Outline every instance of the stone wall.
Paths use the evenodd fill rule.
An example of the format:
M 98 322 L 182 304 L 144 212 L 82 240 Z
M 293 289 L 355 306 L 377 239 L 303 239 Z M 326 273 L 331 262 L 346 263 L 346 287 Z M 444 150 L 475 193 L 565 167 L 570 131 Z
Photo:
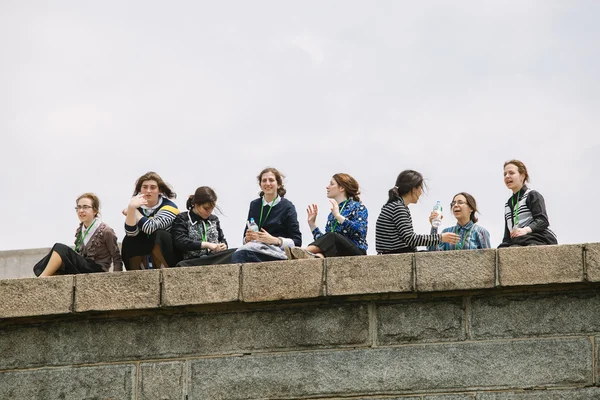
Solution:
M 587 244 L 510 249 L 361 257 L 186 268 L 0 281 L 0 399 L 188 399 L 342 399 L 481 400 L 600 399 L 600 290 L 600 244 Z
M 48 254 L 50 248 L 41 248 L 37 249 L 16 250 L 4 251 L 0 251 L 0 280 L 7 279 L 21 278 L 34 277 L 33 266 L 41 259 Z

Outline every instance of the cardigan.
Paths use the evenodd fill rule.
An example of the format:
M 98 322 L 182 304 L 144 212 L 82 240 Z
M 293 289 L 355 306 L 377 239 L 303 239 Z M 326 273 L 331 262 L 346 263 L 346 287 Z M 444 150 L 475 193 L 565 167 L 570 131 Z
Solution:
M 282 197 L 280 201 L 274 205 L 269 213 L 270 204 L 263 207 L 263 217 L 262 226 L 258 227 L 264 229 L 272 236 L 292 239 L 296 247 L 301 247 L 302 243 L 302 237 L 295 207 L 292 202 Z M 257 224 L 260 224 L 261 205 L 263 201 L 262 197 L 253 200 L 250 204 L 247 220 L 253 217 Z M 244 238 L 247 229 L 246 225 L 244 228 Z
M 202 249 L 203 235 L 206 235 L 206 241 L 212 243 L 227 243 L 220 225 L 219 217 L 212 214 L 205 220 L 193 211 L 179 213 L 173 222 L 171 232 L 175 247 L 182 252 L 183 260 L 200 257 L 209 254 L 209 249 Z
M 99 226 L 95 231 L 87 243 L 81 247 L 79 254 L 85 258 L 90 259 L 102 266 L 103 271 L 107 272 L 112 264 L 114 266 L 113 271 L 123 271 L 123 264 L 119 248 L 117 242 L 117 238 L 113 229 L 102 221 Z M 83 225 L 84 224 L 80 224 L 75 234 L 76 241 L 80 237 Z
M 146 209 L 139 207 L 137 210 L 144 216 L 137 222 L 136 226 L 132 226 L 125 224 L 125 231 L 127 236 L 135 236 L 142 232 L 149 235 L 160 229 L 170 231 L 173 221 L 179 212 L 176 204 L 174 202 L 167 198 L 160 196 L 158 206 L 148 213 Z

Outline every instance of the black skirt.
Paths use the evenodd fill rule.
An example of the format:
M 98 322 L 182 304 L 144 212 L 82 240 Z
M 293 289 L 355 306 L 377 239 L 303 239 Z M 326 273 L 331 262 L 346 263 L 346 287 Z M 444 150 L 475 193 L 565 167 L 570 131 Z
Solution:
M 537 232 L 531 233 L 513 238 L 510 238 L 508 242 L 504 242 L 499 245 L 498 248 L 511 247 L 529 246 L 548 245 L 554 245 L 558 244 L 556 238 L 551 233 L 545 232 Z
M 121 253 L 123 262 L 126 269 L 130 269 L 129 264 L 130 258 L 140 256 L 150 256 L 155 245 L 157 244 L 165 261 L 167 262 L 168 266 L 175 266 L 177 262 L 177 258 L 175 252 L 172 237 L 169 231 L 162 230 L 158 230 L 150 235 L 145 234 L 142 232 L 135 236 L 125 236 L 122 243 L 122 249 Z
M 224 251 L 195 258 L 184 260 L 177 263 L 176 267 L 185 267 L 198 266 L 209 265 L 228 264 L 232 264 L 232 255 L 237 249 L 229 249 Z
M 55 275 L 92 273 L 103 272 L 102 266 L 96 263 L 91 259 L 85 258 L 76 252 L 70 247 L 60 243 L 56 243 L 48 254 L 35 265 L 33 269 L 36 276 L 40 276 L 45 269 L 52 254 L 52 252 L 56 252 L 60 257 L 62 261 L 62 265 L 55 273 Z
M 367 252 L 359 248 L 351 241 L 346 237 L 336 232 L 334 233 L 329 232 L 322 236 L 311 244 L 320 248 L 324 257 L 333 257 L 354 256 L 365 255 Z

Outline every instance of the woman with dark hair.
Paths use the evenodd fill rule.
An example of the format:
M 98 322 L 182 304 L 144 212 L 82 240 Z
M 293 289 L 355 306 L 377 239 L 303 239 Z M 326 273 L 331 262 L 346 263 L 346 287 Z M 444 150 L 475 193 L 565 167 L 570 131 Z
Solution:
M 126 217 L 125 224 L 126 236 L 123 241 L 122 246 L 123 261 L 128 270 L 134 270 L 156 268 L 164 268 L 175 265 L 177 261 L 170 232 L 172 224 L 179 211 L 176 205 L 171 199 L 177 196 L 156 172 L 148 172 L 140 177 L 136 182 L 133 196 L 123 213 Z
M 335 257 L 365 255 L 368 247 L 366 239 L 368 224 L 368 210 L 360 201 L 360 191 L 358 182 L 350 175 L 343 173 L 336 173 L 331 179 L 329 184 L 326 188 L 331 211 L 327 219 L 324 234 L 316 225 L 316 218 L 318 214 L 318 208 L 316 204 L 309 205 L 307 209 L 308 221 L 314 240 L 306 249 L 310 253 L 318 257 Z M 291 253 L 296 258 L 301 258 L 296 250 Z
M 538 192 L 529 188 L 525 185 L 529 180 L 528 170 L 520 160 L 512 160 L 504 163 L 504 183 L 513 193 L 505 205 L 505 231 L 503 241 L 498 247 L 542 245 L 558 244 L 556 236 L 550 227 L 543 196 Z
M 182 259 L 176 266 L 195 266 L 217 264 L 225 264 L 231 262 L 231 255 L 236 249 L 228 250 L 228 245 L 221 228 L 219 218 L 212 213 L 217 206 L 217 196 L 213 189 L 205 185 L 196 189 L 195 194 L 189 197 L 186 204 L 188 211 L 180 213 L 174 220 L 171 231 L 176 250 L 181 253 Z
M 442 234 L 420 235 L 416 234 L 413 229 L 412 220 L 408 205 L 417 203 L 423 192 L 424 184 L 423 176 L 418 172 L 411 170 L 405 170 L 398 175 L 395 185 L 388 193 L 389 197 L 387 203 L 383 206 L 376 223 L 376 249 L 379 254 L 392 254 L 414 252 L 418 246 L 434 246 L 443 242 L 455 244 L 460 237 L 451 231 Z
M 283 183 L 283 176 L 276 168 L 265 168 L 257 177 L 260 188 L 259 198 L 252 201 L 249 208 L 247 227 L 244 234 L 244 244 L 232 256 L 232 263 L 243 263 L 282 260 L 287 260 L 286 249 L 302 245 L 302 237 L 299 226 L 296 209 L 292 203 L 284 197 L 286 193 Z M 250 220 L 254 221 L 257 226 L 258 232 L 251 229 Z
M 92 193 L 85 193 L 77 198 L 75 208 L 80 224 L 76 231 L 74 249 L 61 243 L 56 243 L 48 254 L 34 266 L 34 272 L 37 276 L 44 277 L 53 275 L 107 272 L 112 264 L 115 271 L 122 271 L 122 262 L 114 230 L 98 219 L 100 204 L 98 197 Z
M 428 250 L 433 251 L 484 249 L 490 248 L 490 236 L 488 231 L 484 228 L 476 224 L 478 220 L 476 213 L 478 213 L 476 201 L 473 196 L 465 192 L 460 192 L 453 197 L 453 201 L 450 204 L 451 209 L 457 221 L 457 225 L 453 227 L 447 227 L 441 233 L 453 232 L 460 237 L 459 241 L 455 244 L 449 243 L 441 243 L 436 246 L 430 246 Z M 429 219 L 431 224 L 437 213 L 432 212 Z M 437 234 L 437 228 L 432 226 L 431 234 Z

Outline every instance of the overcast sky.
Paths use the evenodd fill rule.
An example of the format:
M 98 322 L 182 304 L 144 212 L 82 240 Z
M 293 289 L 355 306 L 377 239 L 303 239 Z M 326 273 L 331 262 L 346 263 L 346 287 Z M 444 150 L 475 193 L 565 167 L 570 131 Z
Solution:
M 249 202 L 258 196 L 257 173 L 266 166 L 276 167 L 286 175 L 287 198 L 296 204 L 305 246 L 312 240 L 306 220 L 306 205 L 314 202 L 320 205 L 319 226 L 325 226 L 327 203 L 325 188 L 334 172 L 348 172 L 359 181 L 369 214 L 369 253 L 375 253 L 374 232 L 376 218 L 399 171 L 412 168 L 425 174 L 429 191 L 411 210 L 416 232 L 429 233 L 428 216 L 437 199 L 447 206 L 456 192 L 467 191 L 476 197 L 481 213 L 480 224 L 489 230 L 493 247 L 503 240 L 503 206 L 511 193 L 503 184 L 503 161 L 519 158 L 530 168 L 531 186 L 545 196 L 550 222 L 561 243 L 599 242 L 598 225 L 600 129 L 600 1 L 504 1 L 308 1 L 45 1 L 1 0 L 0 5 L 0 168 L 1 250 L 52 246 L 55 242 L 72 243 L 78 221 L 73 208 L 77 195 L 89 190 L 100 195 L 103 218 L 122 240 L 124 218 L 119 212 L 127 205 L 137 178 L 150 169 L 159 173 L 178 192 L 177 204 L 183 210 L 187 196 L 204 184 L 217 191 L 223 229 L 231 248 L 240 245 Z M 449 212 L 444 220 L 445 227 L 456 222 Z

